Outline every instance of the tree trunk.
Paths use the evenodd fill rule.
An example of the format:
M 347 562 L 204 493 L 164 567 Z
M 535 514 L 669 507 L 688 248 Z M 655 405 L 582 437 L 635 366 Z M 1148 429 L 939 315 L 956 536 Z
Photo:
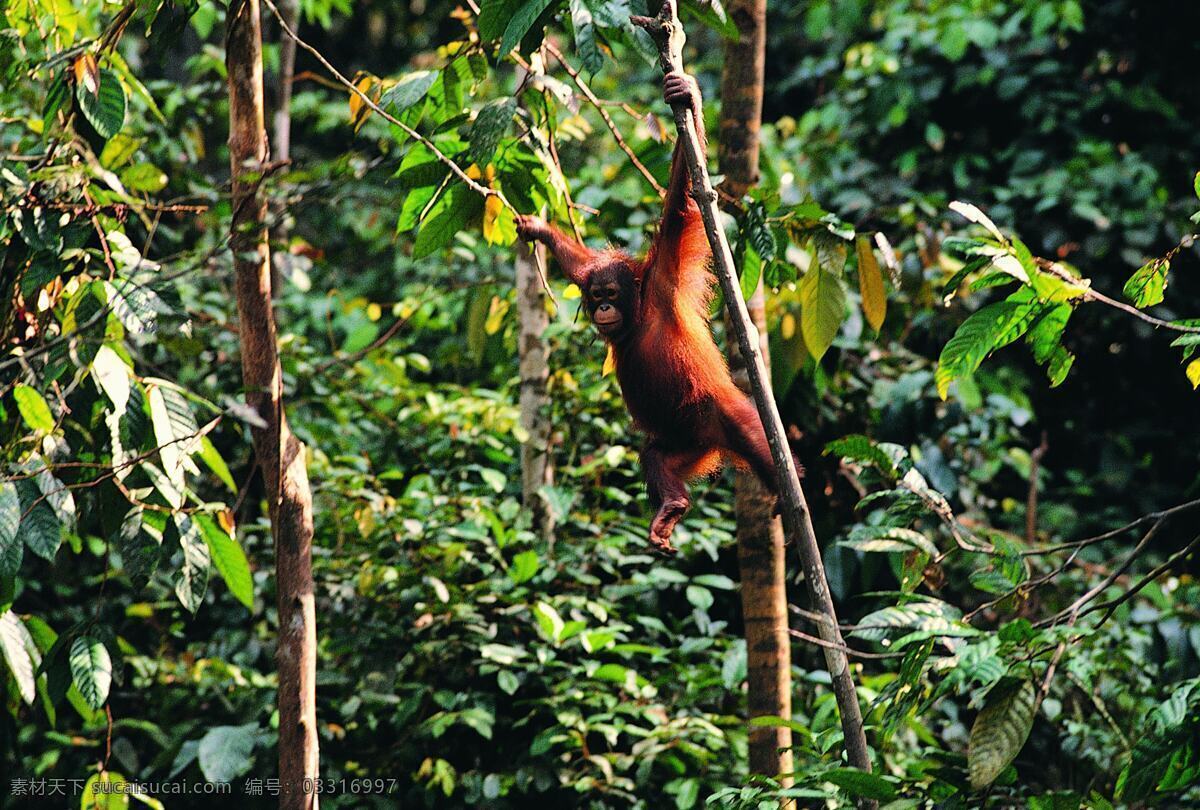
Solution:
M 540 244 L 532 249 L 519 241 L 516 247 L 516 286 L 519 321 L 519 389 L 520 423 L 527 435 L 521 446 L 522 494 L 524 506 L 533 514 L 533 528 L 545 541 L 552 553 L 554 540 L 554 517 L 541 493 L 542 487 L 553 483 L 553 467 L 550 456 L 551 426 L 549 418 L 548 373 L 548 348 L 543 335 L 549 324 L 545 294 L 537 268 L 545 262 L 544 249 Z
M 773 516 L 773 499 L 753 473 L 738 471 L 735 480 L 735 503 L 744 629 L 748 658 L 748 708 L 750 717 L 769 716 L 791 719 L 791 657 L 788 621 L 783 527 L 780 518 Z M 741 36 L 738 42 L 727 41 L 722 75 L 718 154 L 719 170 L 724 176 L 723 189 L 738 200 L 758 181 L 759 139 L 764 84 L 766 0 L 732 0 L 727 9 Z M 791 729 L 784 727 L 751 727 L 749 749 L 750 771 L 780 779 L 785 786 L 792 785 L 793 758 Z M 759 335 L 759 346 L 766 369 L 771 368 L 762 278 L 746 306 Z M 732 341 L 728 350 L 735 379 L 747 393 L 751 393 L 746 365 Z
M 267 495 L 275 549 L 279 633 L 277 651 L 278 683 L 280 808 L 317 808 L 316 796 L 304 781 L 319 777 L 315 706 L 316 637 L 311 552 L 313 533 L 312 501 L 301 442 L 290 432 L 282 405 L 282 378 L 271 297 L 270 255 L 266 228 L 267 202 L 258 192 L 262 174 L 266 170 L 267 142 L 264 120 L 260 14 L 258 0 L 236 0 L 229 9 L 226 62 L 229 84 L 232 215 L 231 247 L 234 259 L 243 380 L 247 403 L 266 425 L 251 428 L 252 441 Z
M 554 471 L 550 450 L 552 428 L 549 415 L 549 396 L 547 390 L 549 348 L 543 336 L 549 325 L 546 292 L 540 280 L 545 277 L 546 249 L 539 243 L 531 246 L 519 239 L 515 246 L 515 280 L 519 325 L 518 347 L 520 424 L 527 434 L 521 445 L 522 503 L 531 514 L 533 530 L 546 542 L 549 553 L 554 553 L 554 517 L 541 493 L 542 487 L 553 483 Z M 517 66 L 516 81 L 518 88 L 524 83 L 526 68 Z
M 290 134 L 291 127 L 290 108 L 297 46 L 294 38 L 286 34 L 281 25 L 279 38 L 280 58 L 277 91 L 275 95 L 276 107 L 274 112 L 271 142 L 271 158 L 273 162 L 290 163 Z M 289 233 L 285 198 L 277 198 L 271 210 L 274 222 L 271 234 L 273 244 L 286 252 Z M 294 31 L 298 31 L 299 0 L 282 0 L 277 4 L 284 25 Z M 280 270 L 279 262 L 275 261 L 272 265 L 272 295 L 279 296 L 286 280 Z

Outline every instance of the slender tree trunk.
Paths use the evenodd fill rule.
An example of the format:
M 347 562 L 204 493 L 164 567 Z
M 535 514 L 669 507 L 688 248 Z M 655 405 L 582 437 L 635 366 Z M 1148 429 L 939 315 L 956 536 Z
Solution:
M 295 39 L 284 32 L 281 25 L 280 30 L 280 60 L 271 143 L 271 157 L 274 162 L 290 162 L 290 135 L 291 125 L 290 110 L 297 44 Z M 286 200 L 279 198 L 272 207 L 273 225 L 271 234 L 272 242 L 286 252 L 289 233 L 287 219 Z M 293 31 L 298 31 L 299 0 L 282 0 L 277 4 L 285 25 Z M 272 295 L 279 296 L 285 282 L 277 262 L 272 262 Z
M 544 249 L 539 245 L 532 248 L 519 242 L 516 248 L 516 283 L 519 323 L 520 423 L 528 435 L 521 445 L 522 497 L 526 508 L 532 511 L 534 529 L 545 541 L 552 552 L 554 540 L 554 517 L 541 493 L 542 487 L 553 483 L 553 466 L 550 455 L 551 427 L 549 418 L 548 373 L 548 347 L 543 335 L 549 324 L 544 288 L 541 284 L 537 267 L 545 262 Z
M 549 416 L 549 396 L 547 391 L 549 350 L 544 334 L 549 325 L 546 293 L 540 280 L 545 276 L 545 248 L 539 243 L 533 246 L 519 240 L 516 245 L 515 279 L 519 324 L 518 352 L 519 356 L 519 393 L 520 423 L 527 435 L 521 446 L 522 496 L 524 507 L 532 513 L 533 529 L 546 542 L 549 552 L 554 553 L 554 517 L 541 493 L 542 487 L 553 483 L 554 471 L 550 450 L 552 428 Z M 518 88 L 524 80 L 525 69 L 518 66 L 516 76 Z
M 773 498 L 752 472 L 737 472 L 735 480 L 735 502 L 743 616 L 748 657 L 748 707 L 750 717 L 769 716 L 791 719 L 791 656 L 788 622 L 783 526 L 780 518 L 773 516 Z M 766 0 L 733 0 L 727 9 L 741 36 L 737 42 L 727 41 L 721 83 L 721 110 L 718 154 L 719 170 L 725 177 L 723 188 L 738 200 L 758 181 L 759 141 L 764 83 Z M 786 727 L 751 727 L 749 757 L 751 771 L 778 778 L 790 787 L 793 768 L 791 729 Z M 771 367 L 762 278 L 746 306 L 758 333 L 760 351 L 767 370 Z M 745 361 L 732 341 L 728 350 L 735 379 L 747 393 L 751 393 Z
M 316 635 L 311 553 L 313 534 L 312 502 L 301 442 L 291 433 L 283 410 L 282 381 L 271 296 L 270 255 L 266 227 L 267 203 L 258 191 L 268 154 L 264 117 L 260 14 L 258 0 L 234 0 L 229 10 L 226 61 L 229 82 L 232 227 L 231 246 L 234 259 L 243 380 L 248 405 L 262 418 L 265 427 L 251 427 L 252 441 L 266 491 L 275 546 L 279 632 L 277 652 L 278 679 L 280 808 L 317 808 L 316 794 L 305 789 L 305 780 L 318 778 L 318 747 L 315 706 Z

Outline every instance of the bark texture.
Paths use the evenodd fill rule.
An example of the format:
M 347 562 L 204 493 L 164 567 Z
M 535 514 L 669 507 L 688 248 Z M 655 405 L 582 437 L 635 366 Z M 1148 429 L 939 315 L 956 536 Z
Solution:
M 528 435 L 521 445 L 522 494 L 524 506 L 533 514 L 533 527 L 552 551 L 554 539 L 554 517 L 541 493 L 542 487 L 553 483 L 553 466 L 550 455 L 551 430 L 547 384 L 549 374 L 547 345 L 543 336 L 549 324 L 545 294 L 538 271 L 538 265 L 545 266 L 544 248 L 539 245 L 531 249 L 526 243 L 518 242 L 516 249 L 516 283 L 519 323 L 519 393 L 520 423 Z
M 553 484 L 554 470 L 550 449 L 552 433 L 547 385 L 549 374 L 548 356 L 549 348 L 544 336 L 549 325 L 548 298 L 541 279 L 545 278 L 546 251 L 540 243 L 532 244 L 518 240 L 515 246 L 515 280 L 519 325 L 518 349 L 519 361 L 519 420 L 527 435 L 520 448 L 523 506 L 531 513 L 533 531 L 542 537 L 552 555 L 554 547 L 554 517 L 541 493 L 542 487 Z M 518 65 L 515 76 L 517 87 L 522 87 L 528 73 L 524 67 Z
M 849 764 L 865 772 L 872 770 L 860 708 L 811 518 L 759 348 L 758 336 L 746 306 L 735 271 L 731 250 L 717 216 L 716 195 L 703 160 L 692 110 L 683 103 L 673 108 L 675 123 L 684 148 L 693 183 L 693 195 L 697 201 L 713 255 L 715 272 L 721 283 L 732 326 L 742 355 L 746 358 L 750 382 L 779 477 L 782 508 L 786 532 L 797 544 L 813 609 L 823 618 L 818 624 L 824 656 L 839 710 Z M 663 72 L 683 71 L 682 50 L 684 38 L 674 0 L 665 0 L 657 18 L 633 17 L 631 21 L 647 30 L 658 46 Z
M 788 620 L 783 522 L 773 515 L 773 498 L 753 473 L 738 471 L 735 477 L 735 509 L 744 629 L 748 658 L 748 711 L 750 717 L 769 716 L 791 719 L 791 655 Z M 722 77 L 718 156 L 719 170 L 724 176 L 723 189 L 738 200 L 757 183 L 764 79 L 766 32 L 766 0 L 735 0 L 726 7 L 741 36 L 738 42 L 726 41 Z M 793 765 L 791 728 L 784 727 L 750 727 L 749 764 L 752 772 L 779 778 L 785 786 L 791 786 Z M 762 279 L 745 305 L 758 332 L 759 348 L 766 370 L 771 369 Z M 746 392 L 751 393 L 746 364 L 735 344 L 728 347 L 735 380 Z
M 247 404 L 259 415 L 266 426 L 251 428 L 252 441 L 267 495 L 275 549 L 279 631 L 277 651 L 278 680 L 280 808 L 317 808 L 316 794 L 307 788 L 318 775 L 318 747 L 315 707 L 316 636 L 311 554 L 313 529 L 311 493 L 306 473 L 303 444 L 289 430 L 282 403 L 282 378 L 271 297 L 270 259 L 266 224 L 267 202 L 258 191 L 268 152 L 264 119 L 260 13 L 258 0 L 235 0 L 229 9 L 226 60 L 229 81 L 230 147 L 233 210 L 231 244 L 234 260 L 243 380 Z

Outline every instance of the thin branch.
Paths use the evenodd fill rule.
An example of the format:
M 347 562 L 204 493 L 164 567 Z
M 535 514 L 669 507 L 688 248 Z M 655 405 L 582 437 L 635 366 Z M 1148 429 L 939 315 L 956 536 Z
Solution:
M 1041 461 L 1048 449 L 1048 440 L 1047 433 L 1043 430 L 1040 445 L 1030 453 L 1030 472 L 1026 508 L 1026 543 L 1031 545 L 1036 541 L 1037 514 Z
M 1147 585 L 1169 569 L 1178 561 L 1188 554 L 1200 544 L 1200 534 L 1187 545 L 1172 555 L 1162 564 L 1158 566 L 1141 579 L 1130 589 L 1119 597 L 1100 603 L 1091 606 L 1079 615 L 1084 615 L 1099 610 L 1107 608 L 1105 613 L 1096 625 L 1098 627 L 1110 619 L 1118 607 L 1128 601 Z
M 612 118 L 596 95 L 582 78 L 579 71 L 568 62 L 556 45 L 547 40 L 545 44 L 546 49 L 559 63 L 571 78 L 584 97 L 598 112 L 620 148 L 628 157 L 632 163 L 654 189 L 661 199 L 667 192 L 640 160 L 624 139 Z
M 907 654 L 902 651 L 875 653 L 857 650 L 843 644 L 837 644 L 789 627 L 788 631 L 789 635 L 807 642 L 826 648 L 840 651 L 847 655 L 863 659 L 876 660 L 900 658 Z
M 1190 326 L 1160 319 L 1150 315 L 1133 306 L 1114 299 L 1089 286 L 1083 288 L 1082 298 L 1102 303 L 1126 313 L 1153 326 L 1186 333 L 1200 333 L 1200 326 Z M 1039 267 L 1060 279 L 1074 285 L 1079 285 L 1080 279 L 1072 275 L 1056 263 L 1039 257 L 1034 259 Z

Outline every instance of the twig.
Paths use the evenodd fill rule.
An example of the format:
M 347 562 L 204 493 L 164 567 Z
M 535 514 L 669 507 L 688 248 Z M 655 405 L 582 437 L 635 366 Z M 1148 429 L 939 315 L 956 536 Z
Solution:
M 1102 581 L 1073 602 L 1070 606 L 1048 618 L 1038 622 L 1036 626 L 1052 626 L 1058 623 L 1062 618 L 1079 615 L 1082 607 L 1095 598 L 1114 583 L 1132 566 L 1142 551 L 1157 534 L 1160 529 L 1164 524 L 1165 519 L 1161 519 L 1152 526 L 1120 565 Z
M 620 149 L 627 155 L 631 162 L 661 197 L 665 196 L 666 191 L 640 160 L 625 141 L 610 114 L 604 108 L 601 102 L 580 75 L 579 71 L 570 65 L 556 45 L 549 41 L 544 44 L 547 50 L 559 63 L 572 79 L 582 94 L 597 111 L 616 141 Z
M 1176 562 L 1184 557 L 1200 544 L 1200 534 L 1187 545 L 1172 555 L 1162 564 L 1158 566 L 1141 579 L 1130 589 L 1119 597 L 1100 603 L 1091 606 L 1080 614 L 1081 616 L 1102 609 L 1107 608 L 1105 613 L 1098 622 L 1096 627 L 1106 623 L 1112 616 L 1118 607 L 1128 601 L 1147 585 L 1159 576 L 1171 568 Z
M 1026 543 L 1032 545 L 1036 539 L 1039 478 L 1041 461 L 1048 449 L 1048 440 L 1047 433 L 1043 430 L 1040 445 L 1030 453 L 1030 473 L 1026 509 Z
M 844 644 L 840 645 L 789 627 L 788 633 L 794 637 L 821 647 L 837 650 L 842 652 L 849 656 L 865 659 L 874 660 L 891 659 L 903 657 L 907 654 L 902 651 L 879 653 L 867 652 L 854 649 Z
M 1114 299 L 1096 290 L 1092 286 L 1083 287 L 1082 297 L 1086 300 L 1096 301 L 1117 309 L 1154 326 L 1186 333 L 1200 333 L 1200 326 L 1190 326 L 1160 319 L 1150 315 L 1133 306 Z M 1056 263 L 1038 256 L 1035 260 L 1039 267 L 1060 279 L 1074 285 L 1079 285 L 1080 279 L 1070 274 Z

